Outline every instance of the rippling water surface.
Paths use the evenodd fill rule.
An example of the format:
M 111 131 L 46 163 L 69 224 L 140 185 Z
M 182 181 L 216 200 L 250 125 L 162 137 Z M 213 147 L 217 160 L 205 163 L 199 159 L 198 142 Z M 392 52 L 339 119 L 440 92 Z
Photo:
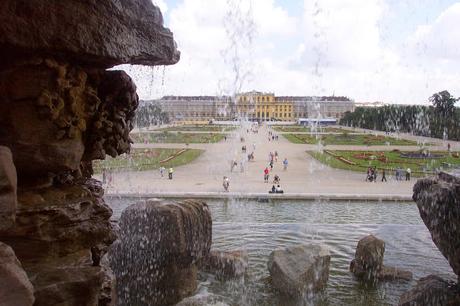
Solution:
M 259 203 L 255 201 L 238 201 L 208 201 L 213 216 L 213 248 L 228 250 L 245 250 L 249 257 L 249 267 L 244 279 L 222 282 L 207 274 L 202 274 L 198 295 L 203 296 L 210 295 L 230 305 L 394 305 L 398 303 L 399 296 L 414 285 L 416 279 L 431 274 L 436 274 L 453 279 L 454 276 L 447 262 L 434 245 L 428 231 L 420 219 L 416 205 L 412 203 L 374 202 L 348 202 L 278 201 L 267 203 Z M 269 274 L 267 268 L 268 255 L 275 249 L 306 243 L 321 243 L 327 245 L 331 252 L 330 275 L 327 288 L 323 293 L 301 300 L 291 300 L 272 289 L 268 280 Z M 354 279 L 348 270 L 349 264 L 354 255 L 356 245 L 359 239 L 368 234 L 373 234 L 386 241 L 385 264 L 400 267 L 413 272 L 414 280 L 410 282 L 386 282 L 373 287 L 364 285 Z M 127 204 L 126 200 L 110 201 L 116 219 Z

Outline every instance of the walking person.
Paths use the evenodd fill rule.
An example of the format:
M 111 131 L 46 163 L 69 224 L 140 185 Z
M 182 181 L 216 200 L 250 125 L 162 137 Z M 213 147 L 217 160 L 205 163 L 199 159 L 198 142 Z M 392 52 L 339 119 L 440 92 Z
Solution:
M 269 177 L 269 170 L 267 166 L 264 170 L 264 182 L 267 183 L 268 183 Z
M 371 180 L 371 169 L 369 166 L 367 169 L 366 178 L 365 180 L 366 182 Z
M 382 171 L 382 177 L 381 182 L 383 182 L 383 181 L 387 182 L 385 168 L 383 168 Z
M 224 176 L 223 179 L 223 186 L 225 191 L 228 192 L 229 190 L 229 178 L 226 176 Z
M 165 167 L 161 166 L 159 169 L 160 173 L 160 176 L 163 177 L 164 177 Z
M 406 173 L 406 181 L 410 181 L 411 173 L 411 169 L 409 168 L 407 168 Z
M 168 172 L 168 176 L 171 181 L 173 178 L 173 173 L 174 171 L 172 167 L 170 167 Z
M 288 161 L 286 157 L 283 161 L 283 170 L 286 171 L 288 166 Z
M 273 169 L 273 163 L 274 165 L 273 160 L 271 160 L 269 164 L 271 169 L 272 171 Z
M 233 172 L 233 169 L 237 166 L 237 162 L 234 160 L 232 160 L 231 163 L 231 170 L 230 168 L 231 171 L 229 172 Z
M 113 178 L 113 174 L 112 170 L 109 170 L 107 174 L 107 187 L 111 187 L 112 186 Z

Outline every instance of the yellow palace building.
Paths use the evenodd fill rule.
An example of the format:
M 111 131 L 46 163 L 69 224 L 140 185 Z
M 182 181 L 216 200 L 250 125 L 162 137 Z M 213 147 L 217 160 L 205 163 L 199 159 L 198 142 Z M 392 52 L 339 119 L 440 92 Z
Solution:
M 236 110 L 239 115 L 243 117 L 246 117 L 250 120 L 257 121 L 294 121 L 296 120 L 293 113 L 293 102 L 281 99 L 272 93 L 265 93 L 254 91 L 251 92 L 240 94 L 236 97 Z

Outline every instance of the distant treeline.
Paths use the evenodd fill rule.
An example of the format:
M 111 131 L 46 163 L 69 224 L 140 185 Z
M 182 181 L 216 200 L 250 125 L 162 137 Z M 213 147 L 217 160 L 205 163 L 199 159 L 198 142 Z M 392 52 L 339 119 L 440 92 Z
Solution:
M 141 128 L 148 127 L 154 125 L 166 124 L 170 121 L 167 113 L 162 111 L 160 106 L 148 103 L 140 104 L 136 112 L 134 123 L 135 123 L 135 127 Z
M 459 99 L 455 98 L 447 91 L 443 91 L 433 95 L 429 99 L 431 106 L 413 105 L 388 105 L 381 107 L 370 108 L 362 107 L 356 108 L 354 112 L 346 112 L 340 122 L 341 125 L 357 127 L 382 131 L 395 132 L 397 131 L 411 133 L 422 136 L 428 136 L 438 138 L 444 138 L 452 140 L 460 140 L 460 108 L 454 106 Z

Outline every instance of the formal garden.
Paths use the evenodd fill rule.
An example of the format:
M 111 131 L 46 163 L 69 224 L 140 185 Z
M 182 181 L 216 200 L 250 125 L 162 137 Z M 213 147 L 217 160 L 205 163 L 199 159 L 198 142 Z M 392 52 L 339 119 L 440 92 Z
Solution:
M 315 127 L 298 125 L 289 125 L 285 126 L 273 126 L 272 129 L 277 132 L 293 133 L 302 132 L 310 132 L 329 133 L 342 133 L 347 131 L 348 130 L 338 127 L 331 127 L 319 126 Z
M 320 134 L 316 135 L 304 134 L 284 134 L 282 135 L 292 143 L 301 144 L 316 144 L 320 142 L 324 145 L 356 145 L 363 146 L 386 145 L 417 145 L 417 142 L 411 140 L 395 138 L 381 135 L 365 134 L 350 134 L 347 132 L 339 134 Z
M 221 141 L 226 135 L 219 133 L 196 133 L 190 132 L 185 133 L 179 132 L 163 131 L 161 132 L 130 133 L 131 139 L 136 143 L 188 143 L 186 144 L 194 143 L 215 143 Z
M 228 132 L 232 131 L 236 129 L 236 126 L 218 125 L 211 125 L 213 124 L 205 125 L 201 125 L 195 124 L 197 125 L 184 125 L 174 126 L 158 129 L 158 131 L 188 131 L 193 132 L 197 131 L 202 132 Z
M 311 156 L 323 163 L 334 168 L 363 172 L 369 167 L 375 167 L 378 169 L 385 169 L 390 173 L 398 168 L 405 169 L 410 168 L 413 174 L 417 176 L 421 176 L 425 174 L 432 174 L 438 171 L 445 170 L 449 170 L 460 167 L 460 157 L 458 152 L 436 151 L 432 152 L 424 151 L 401 151 L 397 150 L 387 151 L 353 151 L 331 150 L 324 150 L 323 152 L 315 151 L 307 151 Z
M 152 149 L 134 149 L 128 154 L 124 154 L 114 158 L 107 156 L 105 160 L 98 160 L 93 162 L 94 173 L 101 173 L 104 168 L 114 172 L 127 171 L 143 171 L 156 169 L 162 166 L 166 168 L 179 166 L 187 164 L 193 161 L 203 153 L 203 150 L 193 149 L 180 149 L 158 148 Z

